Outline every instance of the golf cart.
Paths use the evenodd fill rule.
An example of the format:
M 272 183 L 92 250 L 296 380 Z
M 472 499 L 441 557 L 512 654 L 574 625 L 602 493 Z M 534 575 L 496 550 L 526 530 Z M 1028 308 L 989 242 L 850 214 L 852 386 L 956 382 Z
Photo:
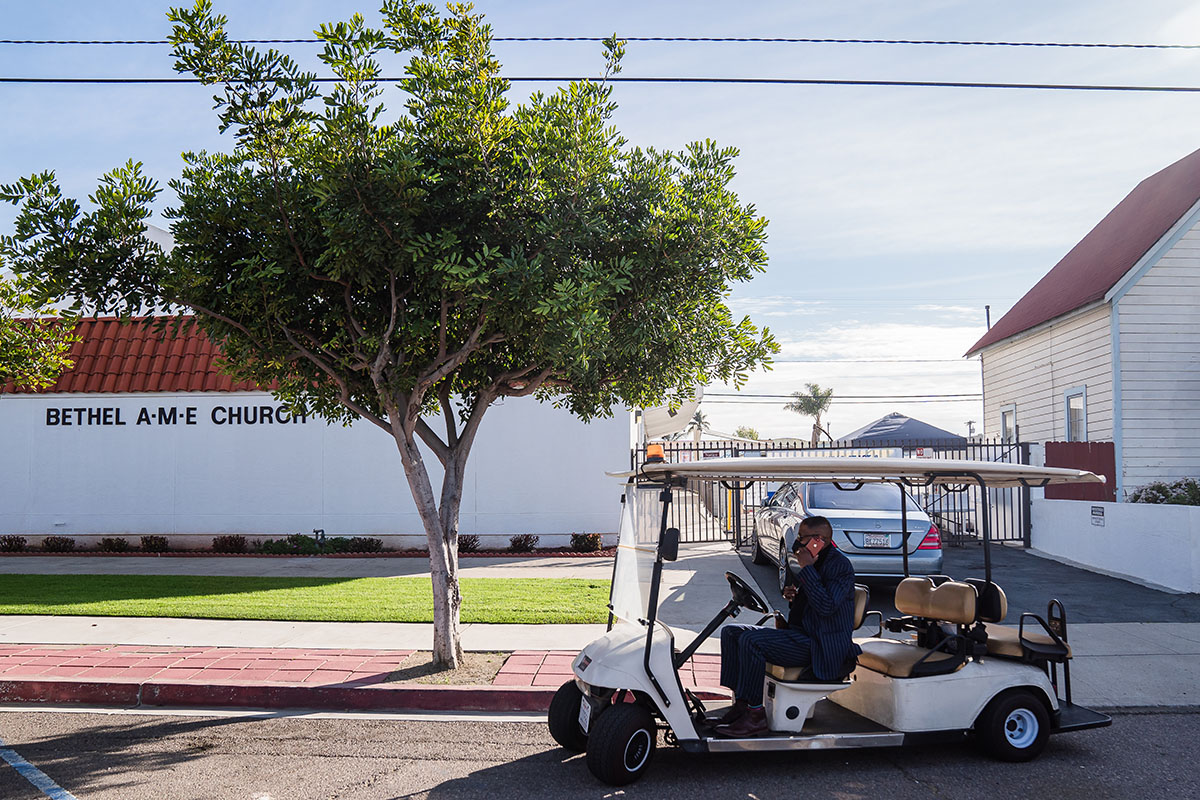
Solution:
M 575 679 L 559 687 L 547 716 L 552 737 L 567 750 L 586 753 L 589 770 L 603 782 L 619 786 L 636 780 L 650 764 L 662 728 L 667 744 L 695 753 L 883 747 L 974 738 L 993 756 L 1019 762 L 1037 757 L 1051 734 L 1110 725 L 1110 717 L 1071 703 L 1070 659 L 1065 610 L 1057 600 L 1051 600 L 1045 617 L 1022 612 L 1016 628 L 1000 626 L 1008 611 L 1004 591 L 992 579 L 986 487 L 1104 481 L 1087 471 L 972 461 L 881 458 L 754 458 L 675 463 L 648 460 L 637 472 L 613 474 L 627 480 L 611 589 L 609 631 L 583 649 L 572 663 Z M 856 586 L 856 642 L 864 652 L 843 681 L 821 681 L 799 669 L 768 664 L 764 677 L 764 704 L 770 731 L 750 738 L 723 738 L 714 731 L 716 714 L 681 684 L 678 670 L 725 620 L 747 610 L 770 619 L 771 608 L 740 576 L 726 572 L 732 597 L 689 645 L 677 650 L 673 631 L 657 618 L 663 562 L 677 558 L 679 531 L 667 525 L 672 493 L 691 479 L 731 481 L 829 481 L 846 490 L 879 482 L 905 488 L 939 485 L 952 489 L 980 485 L 985 579 L 954 580 L 946 576 L 905 577 L 895 591 L 896 618 L 879 619 L 875 635 L 858 635 L 867 614 L 867 587 Z M 884 637 L 884 630 L 906 638 Z

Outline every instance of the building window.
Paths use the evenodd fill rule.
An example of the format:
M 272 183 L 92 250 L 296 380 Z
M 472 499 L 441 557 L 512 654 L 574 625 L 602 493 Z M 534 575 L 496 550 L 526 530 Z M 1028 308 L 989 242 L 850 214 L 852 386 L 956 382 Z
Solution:
M 1016 409 L 1015 404 L 1001 409 L 1000 416 L 1000 435 L 1003 442 L 1008 443 L 1016 441 L 1017 432 L 1016 421 Z
M 1066 441 L 1079 442 L 1088 441 L 1086 414 L 1086 386 L 1065 390 L 1064 395 L 1064 412 Z

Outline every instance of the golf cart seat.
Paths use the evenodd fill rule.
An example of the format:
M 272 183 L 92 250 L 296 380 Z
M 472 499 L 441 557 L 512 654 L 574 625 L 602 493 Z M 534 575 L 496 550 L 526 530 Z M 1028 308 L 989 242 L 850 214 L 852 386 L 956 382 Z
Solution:
M 895 592 L 895 607 L 904 616 L 889 621 L 889 630 L 917 629 L 919 642 L 942 624 L 951 623 L 961 631 L 976 621 L 977 592 L 974 587 L 962 582 L 950 581 L 936 585 L 931 579 L 910 577 L 900 582 Z M 881 638 L 855 640 L 863 651 L 858 660 L 859 666 L 896 678 L 906 678 L 946 674 L 956 671 L 966 662 L 969 652 L 965 637 L 960 633 L 944 636 L 933 648 L 917 643 Z
M 996 584 L 980 579 L 968 579 L 963 582 L 975 587 L 978 596 L 977 619 L 986 635 L 986 651 L 988 655 L 1032 661 L 1041 659 L 1060 661 L 1072 658 L 1070 646 L 1064 641 L 1057 641 L 1046 633 L 1027 630 L 1022 644 L 1020 629 L 1000 625 L 1007 615 L 1007 600 L 1003 589 Z M 1040 624 L 1042 620 L 1034 615 L 1021 615 L 1031 617 Z
M 779 681 L 786 682 L 818 683 L 825 684 L 832 683 L 817 678 L 812 672 L 810 667 L 785 667 L 768 663 L 766 668 L 769 675 Z M 865 585 L 855 584 L 854 630 L 862 626 L 867 613 L 867 608 L 869 601 L 869 590 Z M 854 664 L 850 663 L 845 671 L 847 677 L 853 670 Z

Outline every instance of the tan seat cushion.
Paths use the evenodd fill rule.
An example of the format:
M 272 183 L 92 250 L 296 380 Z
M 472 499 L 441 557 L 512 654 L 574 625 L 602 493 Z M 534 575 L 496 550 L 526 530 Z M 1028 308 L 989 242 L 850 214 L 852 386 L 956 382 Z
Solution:
M 915 645 L 891 639 L 856 639 L 863 652 L 858 658 L 858 664 L 869 669 L 892 677 L 903 678 L 911 677 L 913 668 L 930 651 Z M 934 652 L 925 663 L 943 661 L 955 657 L 943 652 Z
M 895 594 L 895 607 L 901 614 L 964 625 L 970 625 L 976 621 L 976 603 L 977 595 L 975 587 L 952 580 L 935 587 L 932 579 L 925 577 L 909 577 L 899 582 Z
M 867 587 L 863 585 L 855 584 L 854 588 L 855 592 L 854 626 L 855 631 L 862 626 L 866 613 L 869 600 L 869 591 Z
M 987 652 L 992 655 L 1019 658 L 1023 655 L 1018 628 L 995 625 L 984 625 L 987 635 Z M 1025 636 L 1027 640 L 1040 644 L 1049 645 L 1054 644 L 1053 639 L 1044 633 L 1031 631 L 1027 624 Z M 1064 643 L 1067 647 L 1067 658 L 1072 658 L 1070 644 Z

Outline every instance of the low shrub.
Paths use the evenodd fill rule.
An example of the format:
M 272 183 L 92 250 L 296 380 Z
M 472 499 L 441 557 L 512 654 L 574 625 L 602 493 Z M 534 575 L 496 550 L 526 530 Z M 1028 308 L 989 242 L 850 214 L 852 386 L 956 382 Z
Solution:
M 285 555 L 313 555 L 319 553 L 320 549 L 314 537 L 301 534 L 293 534 L 279 540 L 269 539 L 260 542 L 258 548 L 259 552 L 270 554 Z
M 1185 478 L 1169 483 L 1161 481 L 1151 483 L 1136 489 L 1129 495 L 1129 502 L 1149 504 L 1172 504 L 1179 505 L 1200 506 L 1200 482 L 1193 478 Z
M 27 541 L 25 537 L 17 535 L 5 535 L 0 537 L 0 551 L 7 552 L 20 552 L 26 549 Z
M 597 533 L 572 533 L 570 541 L 570 550 L 578 552 L 595 552 L 601 550 L 603 545 L 601 534 Z
M 363 553 L 373 553 L 382 552 L 383 548 L 383 543 L 381 539 L 372 537 L 351 537 L 349 544 L 350 552 Z
M 460 534 L 458 538 L 458 552 L 463 553 L 470 553 L 477 552 L 480 547 L 480 539 L 478 535 L 470 534 Z
M 213 538 L 212 543 L 212 551 L 220 553 L 243 553 L 247 552 L 247 541 L 245 536 L 241 535 L 222 535 Z
M 140 537 L 140 547 L 143 552 L 159 553 L 168 552 L 169 548 L 169 544 L 166 536 L 156 535 L 145 535 Z
M 48 552 L 70 552 L 75 550 L 76 542 L 74 538 L 63 536 L 45 536 L 42 542 L 42 549 Z
M 131 549 L 131 545 L 127 539 L 123 537 L 105 537 L 100 540 L 99 549 L 104 552 L 112 552 L 116 553 L 127 552 Z
M 350 553 L 351 541 L 349 537 L 338 536 L 327 539 L 325 547 L 327 551 L 335 553 Z
M 531 534 L 519 534 L 510 537 L 510 545 L 509 550 L 513 552 L 532 552 L 536 547 L 539 541 L 540 536 Z

